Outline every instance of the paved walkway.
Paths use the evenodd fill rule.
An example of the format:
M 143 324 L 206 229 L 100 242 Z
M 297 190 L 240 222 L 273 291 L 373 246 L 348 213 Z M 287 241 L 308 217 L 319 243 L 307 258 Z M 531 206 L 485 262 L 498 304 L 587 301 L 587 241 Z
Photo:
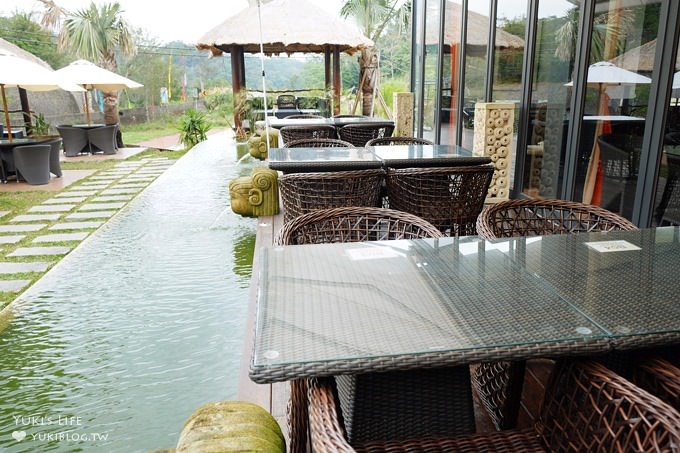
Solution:
M 62 178 L 55 178 L 46 186 L 30 186 L 11 182 L 0 186 L 0 191 L 32 190 L 57 191 L 54 196 L 20 214 L 9 211 L 0 211 L 0 217 L 5 225 L 0 225 L 0 292 L 19 293 L 36 281 L 55 264 L 123 207 L 176 161 L 162 157 L 156 157 L 133 161 L 122 161 L 109 170 L 67 170 Z M 138 152 L 151 148 L 167 149 L 176 137 L 172 136 L 146 141 Z

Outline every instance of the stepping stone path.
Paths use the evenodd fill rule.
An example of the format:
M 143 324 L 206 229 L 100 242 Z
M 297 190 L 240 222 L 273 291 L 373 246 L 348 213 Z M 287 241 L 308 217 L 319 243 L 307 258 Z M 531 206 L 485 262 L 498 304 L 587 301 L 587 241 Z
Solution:
M 121 162 L 112 168 L 93 175 L 38 205 L 33 206 L 25 213 L 8 218 L 12 211 L 0 211 L 0 217 L 10 224 L 0 226 L 0 292 L 18 293 L 35 281 L 55 263 L 77 246 L 72 244 L 84 240 L 135 197 L 176 161 L 165 158 L 149 158 L 137 161 Z M 12 274 L 34 273 L 38 274 L 34 280 L 22 279 L 11 279 Z M 54 256 L 54 261 L 35 261 L 35 256 Z M 55 244 L 52 246 L 32 246 L 27 244 Z M 61 243 L 72 243 L 66 246 Z M 4 259 L 11 256 L 11 260 Z

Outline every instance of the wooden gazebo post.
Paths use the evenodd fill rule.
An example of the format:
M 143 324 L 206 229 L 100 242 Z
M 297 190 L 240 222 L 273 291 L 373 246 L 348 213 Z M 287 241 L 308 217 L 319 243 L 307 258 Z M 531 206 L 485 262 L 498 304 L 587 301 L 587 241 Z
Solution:
M 232 74 L 233 106 L 234 104 L 234 125 L 236 129 L 242 127 L 242 121 L 239 110 L 241 101 L 242 91 L 245 92 L 246 86 L 245 72 L 244 53 L 243 46 L 233 45 L 230 49 L 230 55 Z

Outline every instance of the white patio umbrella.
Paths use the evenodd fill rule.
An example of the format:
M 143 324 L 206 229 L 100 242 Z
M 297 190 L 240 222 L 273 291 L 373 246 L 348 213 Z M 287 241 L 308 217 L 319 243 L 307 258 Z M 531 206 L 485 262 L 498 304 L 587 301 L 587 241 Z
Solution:
M 48 91 L 58 89 L 63 89 L 69 91 L 85 91 L 76 85 L 61 81 L 55 72 L 26 59 L 20 57 L 8 51 L 0 49 L 0 89 L 2 97 L 5 120 L 8 131 L 8 137 L 10 142 L 13 140 L 5 89 L 7 87 L 12 87 L 21 88 L 32 91 Z
M 84 89 L 86 115 L 88 124 L 91 123 L 89 107 L 87 96 L 87 90 L 95 88 L 105 91 L 110 91 L 119 90 L 127 88 L 141 88 L 143 85 L 125 77 L 100 67 L 86 60 L 78 60 L 56 71 L 55 71 L 62 80 L 79 85 Z
M 609 115 L 608 104 L 606 92 L 606 88 L 612 86 L 631 86 L 637 84 L 650 84 L 652 79 L 629 70 L 619 67 L 608 61 L 602 61 L 590 65 L 588 69 L 587 82 L 588 85 L 595 85 L 599 87 L 599 102 L 597 115 Z M 600 159 L 600 152 L 597 140 L 595 139 L 586 175 L 583 194 L 583 202 L 590 204 L 596 191 L 597 177 L 597 169 Z M 597 138 L 602 132 L 603 128 L 603 122 L 599 121 L 597 125 L 595 133 Z M 565 84 L 567 86 L 573 86 L 573 81 Z

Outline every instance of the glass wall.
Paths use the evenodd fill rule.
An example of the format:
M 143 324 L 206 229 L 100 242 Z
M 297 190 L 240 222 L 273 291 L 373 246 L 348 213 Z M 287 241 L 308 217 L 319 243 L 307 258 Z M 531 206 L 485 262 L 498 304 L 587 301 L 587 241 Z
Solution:
M 671 0 L 414 0 L 414 13 L 427 15 L 422 41 L 427 43 L 420 69 L 423 74 L 418 84 L 422 94 L 422 135 L 444 144 L 458 144 L 470 150 L 474 148 L 475 105 L 481 102 L 510 102 L 517 106 L 513 131 L 513 161 L 516 171 L 510 173 L 513 196 L 562 198 L 598 205 L 647 226 L 649 213 L 655 211 L 651 224 L 677 222 L 670 216 L 676 204 L 673 198 L 680 171 L 674 164 L 680 157 L 680 82 L 674 81 L 672 100 L 656 99 L 667 95 L 672 71 L 680 71 L 672 51 L 656 56 L 657 39 L 664 49 L 678 47 L 668 40 L 676 39 L 680 27 L 679 6 Z M 489 26 L 495 28 L 494 52 L 489 56 Z M 461 44 L 461 26 L 465 26 L 465 44 Z M 680 191 L 676 219 L 680 224 Z M 469 9 L 463 18 L 460 13 L 466 4 Z M 663 153 L 659 154 L 663 137 Z
M 440 10 L 440 0 L 427 0 L 426 5 L 427 16 L 424 26 L 424 32 L 425 40 L 423 62 L 422 105 L 423 110 L 422 131 L 423 137 L 434 140 L 435 126 L 437 124 L 436 113 L 436 105 L 437 101 L 439 56 L 441 46 L 439 37 L 441 8 Z
M 584 113 L 581 125 L 581 138 L 578 145 L 574 199 L 600 206 L 631 219 L 640 164 L 640 159 L 654 59 L 653 51 L 646 55 L 641 52 L 642 46 L 654 41 L 658 35 L 660 1 L 649 0 L 638 6 L 623 7 L 631 2 L 619 0 L 597 2 L 594 16 Z
M 525 50 L 525 43 L 524 39 L 526 32 L 527 18 L 526 14 L 528 5 L 526 0 L 498 0 L 496 14 L 496 30 L 494 51 L 493 80 L 491 101 L 515 105 L 512 139 L 509 148 L 511 157 L 516 155 L 522 92 L 523 59 Z M 509 159 L 510 164 L 507 170 L 510 188 L 514 188 L 514 165 L 515 159 Z
M 568 117 L 571 89 L 568 85 L 574 65 L 575 36 L 579 15 L 578 8 L 569 0 L 554 0 L 539 3 L 533 70 L 531 88 L 528 131 L 526 143 L 524 168 L 522 192 L 531 197 L 558 197 L 562 184 L 568 125 Z
M 673 60 L 675 64 L 673 69 L 674 73 L 672 84 L 671 98 L 668 107 L 663 144 L 663 151 L 660 163 L 659 175 L 656 186 L 656 195 L 652 222 L 652 226 L 675 225 L 680 225 L 680 74 L 679 55 Z

